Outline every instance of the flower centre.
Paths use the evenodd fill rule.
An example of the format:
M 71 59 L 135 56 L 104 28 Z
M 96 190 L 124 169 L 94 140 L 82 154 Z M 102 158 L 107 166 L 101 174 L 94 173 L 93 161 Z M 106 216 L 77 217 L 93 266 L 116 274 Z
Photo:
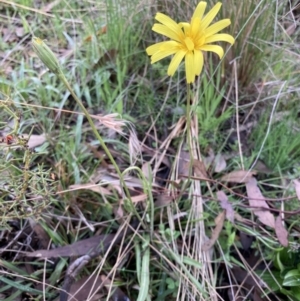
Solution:
M 184 42 L 186 46 L 189 51 L 194 50 L 194 43 L 192 39 L 190 37 L 186 37 L 184 40 Z

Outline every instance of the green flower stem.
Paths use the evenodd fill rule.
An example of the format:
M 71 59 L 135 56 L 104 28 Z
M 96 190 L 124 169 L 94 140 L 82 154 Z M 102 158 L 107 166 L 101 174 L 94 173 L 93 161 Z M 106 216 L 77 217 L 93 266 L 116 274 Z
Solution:
M 194 160 L 192 152 L 191 125 L 191 99 L 192 93 L 191 88 L 191 84 L 187 84 L 187 97 L 186 116 L 187 135 L 187 138 L 188 146 L 190 157 L 189 172 L 188 177 L 192 176 L 192 172 L 193 168 Z
M 81 101 L 74 92 L 64 74 L 61 67 L 59 62 L 52 50 L 48 47 L 44 41 L 37 37 L 32 37 L 32 46 L 35 52 L 48 69 L 58 76 L 67 88 L 81 109 L 88 120 L 93 132 L 100 143 L 100 144 L 113 165 L 119 177 L 121 185 L 125 192 L 127 198 L 132 202 L 130 194 L 123 177 L 121 172 L 118 166 L 106 145 L 104 141 L 98 132 L 93 121 L 88 112 L 84 106 Z
M 74 92 L 66 78 L 62 72 L 56 73 L 56 75 L 60 78 L 67 88 L 81 109 L 86 117 L 91 127 L 93 132 L 100 143 L 100 144 L 113 165 L 120 179 L 121 184 L 125 191 L 126 195 L 129 200 L 131 200 L 130 195 L 130 194 L 124 181 L 123 178 L 122 174 L 118 166 L 110 152 L 95 126 L 95 125 L 90 115 L 84 106 L 81 101 Z

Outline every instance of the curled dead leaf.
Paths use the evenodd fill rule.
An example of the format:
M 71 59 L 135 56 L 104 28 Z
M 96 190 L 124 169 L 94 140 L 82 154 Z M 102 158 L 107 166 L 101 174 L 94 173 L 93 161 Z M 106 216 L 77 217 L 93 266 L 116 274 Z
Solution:
M 220 204 L 222 209 L 226 210 L 226 217 L 229 221 L 233 223 L 234 221 L 234 211 L 232 205 L 229 201 L 227 196 L 226 195 L 223 191 L 218 191 L 217 193 L 217 197 L 220 202 Z
M 213 229 L 212 234 L 210 239 L 203 244 L 202 245 L 201 249 L 203 250 L 201 251 L 207 251 L 211 248 L 212 248 L 215 243 L 216 242 L 223 227 L 225 219 L 225 214 L 226 216 L 225 210 L 219 214 L 215 219 L 215 221 L 216 227 Z
M 284 228 L 283 222 L 280 215 L 276 218 L 275 225 L 275 232 L 278 239 L 281 245 L 285 247 L 288 247 L 289 242 L 288 241 L 288 232 L 285 227 Z
M 195 175 L 196 176 L 202 179 L 208 179 L 209 177 L 206 170 L 206 167 L 203 161 L 198 160 L 194 159 L 193 164 Z
M 219 173 L 226 169 L 227 163 L 226 165 L 226 161 L 223 155 L 219 154 L 216 155 L 218 156 L 216 156 L 214 161 L 215 165 L 214 168 L 214 172 Z
M 221 179 L 221 181 L 227 182 L 238 183 L 247 183 L 251 177 L 257 173 L 255 171 L 237 170 L 224 175 Z
M 249 206 L 254 207 L 253 211 L 254 215 L 256 215 L 260 221 L 263 224 L 272 228 L 275 228 L 275 219 L 272 213 L 270 213 L 269 209 L 269 205 L 268 205 L 257 184 L 257 183 L 256 179 L 252 177 L 249 180 L 246 184 L 247 195 L 249 198 Z M 255 209 L 256 206 L 259 209 Z

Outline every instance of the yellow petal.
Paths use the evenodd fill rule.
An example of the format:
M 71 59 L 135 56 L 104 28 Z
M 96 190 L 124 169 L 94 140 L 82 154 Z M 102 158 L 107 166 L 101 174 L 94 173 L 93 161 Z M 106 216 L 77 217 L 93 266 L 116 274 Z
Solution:
M 197 17 L 196 17 L 192 19 L 190 30 L 190 35 L 195 38 L 196 38 L 196 37 L 200 30 L 200 26 L 201 22 L 199 18 Z
M 194 50 L 194 46 L 195 46 L 193 41 L 194 40 L 189 37 L 186 37 L 184 41 L 186 48 L 190 51 Z
M 231 35 L 227 34 L 215 34 L 205 39 L 205 44 L 221 41 L 224 41 L 230 43 L 232 45 L 234 44 L 235 40 Z
M 181 43 L 174 41 L 166 41 L 162 43 L 160 50 L 163 51 L 177 51 L 181 49 L 182 45 Z
M 186 51 L 182 50 L 179 51 L 178 50 L 172 59 L 168 68 L 168 70 L 167 72 L 169 76 L 173 76 L 179 65 L 184 57 L 186 53 Z
M 164 25 L 160 24 L 154 24 L 152 28 L 152 30 L 167 37 L 176 41 L 180 41 L 182 37 L 183 39 L 184 37 L 182 30 L 180 28 L 180 32 L 175 32 L 168 27 Z
M 185 34 L 189 32 L 190 30 L 191 25 L 189 23 L 185 22 L 181 22 L 180 21 L 179 26 L 184 29 L 184 32 Z
M 202 1 L 200 1 L 196 8 L 192 17 L 192 19 L 196 17 L 200 19 L 201 20 L 204 14 L 207 4 L 206 2 Z
M 151 56 L 152 55 L 160 50 L 164 43 L 167 43 L 165 42 L 159 42 L 161 43 L 157 43 L 150 46 L 146 48 L 146 50 L 147 54 Z
M 212 21 L 215 17 L 219 11 L 222 5 L 222 3 L 218 2 L 206 15 L 203 19 L 201 23 L 202 23 L 201 26 L 202 29 L 206 29 L 208 26 Z
M 195 77 L 194 54 L 192 52 L 188 52 L 185 57 L 185 65 L 186 77 L 187 83 L 191 83 L 195 81 Z
M 215 53 L 218 54 L 219 58 L 221 59 L 223 57 L 224 53 L 223 48 L 221 46 L 215 45 L 205 45 L 201 46 L 200 50 L 205 51 L 210 51 Z
M 156 53 L 151 56 L 151 64 L 152 64 L 160 60 L 177 52 L 178 51 L 174 50 L 172 51 L 160 51 Z
M 178 34 L 180 38 L 183 38 L 183 34 L 180 26 L 172 19 L 168 16 L 164 14 L 160 13 L 157 13 L 155 19 L 161 23 L 174 32 Z
M 224 19 L 222 20 L 221 20 L 212 25 L 205 29 L 205 36 L 207 37 L 212 35 L 220 31 L 231 24 L 231 23 L 230 19 Z
M 197 50 L 195 51 L 194 52 L 194 65 L 195 75 L 200 75 L 201 72 L 203 68 L 204 60 L 204 59 L 202 51 Z

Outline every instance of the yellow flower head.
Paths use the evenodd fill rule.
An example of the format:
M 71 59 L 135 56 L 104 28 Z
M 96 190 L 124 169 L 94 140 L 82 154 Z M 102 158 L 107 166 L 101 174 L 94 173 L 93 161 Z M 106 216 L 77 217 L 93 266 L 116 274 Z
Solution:
M 211 44 L 212 42 L 225 41 L 232 45 L 234 42 L 234 38 L 228 34 L 216 34 L 220 31 L 231 24 L 230 19 L 223 19 L 210 26 L 210 24 L 220 10 L 222 4 L 218 2 L 208 13 L 203 17 L 207 3 L 202 1 L 196 7 L 190 23 L 180 22 L 182 23 L 177 23 L 169 17 L 161 13 L 157 13 L 155 19 L 161 23 L 154 24 L 152 30 L 171 39 L 171 40 L 158 43 L 151 46 L 146 49 L 147 54 L 151 57 L 151 62 L 152 64 L 170 55 L 174 55 L 168 68 L 168 75 L 173 76 L 183 58 L 185 57 L 185 67 L 187 83 L 193 83 L 196 75 L 200 75 L 203 67 L 203 51 L 209 51 L 217 53 L 220 59 L 224 56 L 224 52 L 221 46 Z

